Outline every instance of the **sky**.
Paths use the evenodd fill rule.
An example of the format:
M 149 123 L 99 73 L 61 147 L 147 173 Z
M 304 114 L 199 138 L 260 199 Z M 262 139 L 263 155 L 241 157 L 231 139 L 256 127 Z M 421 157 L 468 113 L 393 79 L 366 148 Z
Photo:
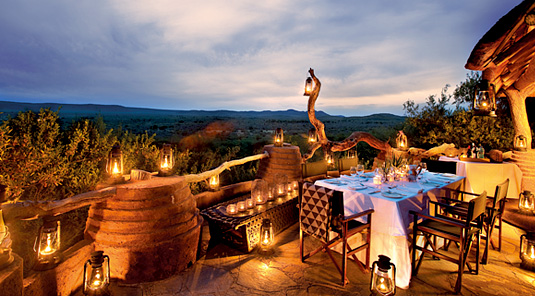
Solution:
M 499 19 L 522 1 L 518 0 L 306 0 L 273 0 L 265 1 L 207 0 L 188 1 L 182 0 L 3 0 L 0 6 L 0 100 L 22 102 L 92 104 L 106 104 L 176 110 L 306 110 L 308 97 L 303 96 L 304 82 L 311 67 L 323 85 L 315 108 L 333 115 L 360 116 L 383 112 L 404 115 L 403 103 L 409 100 L 422 104 L 429 95 L 438 95 L 448 83 L 451 91 L 466 78 L 469 71 L 463 67 L 476 43 Z

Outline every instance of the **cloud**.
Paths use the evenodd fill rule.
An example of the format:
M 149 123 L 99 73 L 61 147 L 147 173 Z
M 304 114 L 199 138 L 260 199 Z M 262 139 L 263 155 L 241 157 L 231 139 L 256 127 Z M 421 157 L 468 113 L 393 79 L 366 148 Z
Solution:
M 466 78 L 465 63 L 474 45 L 497 20 L 521 1 L 484 0 L 470 1 L 428 1 L 418 0 L 396 1 L 235 1 L 177 1 L 169 0 L 147 1 L 115 1 L 21 0 L 7 2 L 0 13 L 0 99 L 26 101 L 49 100 L 77 103 L 104 103 L 140 107 L 175 109 L 191 109 L 278 110 L 291 108 L 303 110 L 307 107 L 302 91 L 308 68 L 314 68 L 323 85 L 317 106 L 332 114 L 352 115 L 360 110 L 395 110 L 402 114 L 402 104 L 408 98 L 421 101 L 431 94 L 437 94 L 445 84 L 455 85 Z

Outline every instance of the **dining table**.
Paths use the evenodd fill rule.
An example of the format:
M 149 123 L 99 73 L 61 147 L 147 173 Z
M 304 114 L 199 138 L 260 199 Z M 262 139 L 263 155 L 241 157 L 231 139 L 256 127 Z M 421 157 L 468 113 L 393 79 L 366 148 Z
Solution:
M 421 172 L 416 180 L 412 181 L 407 180 L 386 182 L 381 184 L 373 184 L 374 173 L 362 173 L 358 175 L 343 175 L 338 178 L 316 180 L 314 184 L 343 192 L 344 214 L 349 215 L 370 209 L 374 209 L 371 226 L 370 258 L 373 262 L 380 255 L 388 256 L 396 268 L 395 282 L 398 288 L 408 289 L 411 277 L 411 260 L 409 247 L 410 243 L 411 227 L 413 217 L 408 213 L 412 211 L 429 214 L 429 200 L 436 201 L 438 196 L 448 196 L 449 189 L 463 189 L 465 177 L 446 173 Z M 350 244 L 359 242 L 348 240 Z M 356 237 L 351 240 L 359 240 L 362 238 Z M 362 261 L 364 254 L 359 254 Z
M 465 186 L 466 191 L 479 194 L 485 190 L 488 196 L 494 196 L 496 185 L 504 181 L 508 178 L 510 181 L 507 194 L 507 199 L 518 199 L 521 192 L 522 172 L 518 166 L 515 163 L 507 162 L 498 163 L 486 162 L 462 161 L 455 157 L 440 156 L 439 161 L 446 162 L 456 162 L 456 173 L 457 175 L 466 177 Z

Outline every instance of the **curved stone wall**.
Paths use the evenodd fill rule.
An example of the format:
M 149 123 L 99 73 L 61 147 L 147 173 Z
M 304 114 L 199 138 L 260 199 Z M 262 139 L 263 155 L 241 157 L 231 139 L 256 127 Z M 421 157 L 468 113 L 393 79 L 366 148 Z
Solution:
M 147 180 L 117 186 L 117 195 L 105 202 L 91 205 L 85 231 L 86 238 L 94 240 L 95 250 L 101 250 L 110 257 L 111 277 L 127 283 L 136 283 L 164 279 L 184 269 L 189 265 L 195 262 L 202 221 L 193 196 L 183 177 L 175 176 L 171 177 L 158 177 Z

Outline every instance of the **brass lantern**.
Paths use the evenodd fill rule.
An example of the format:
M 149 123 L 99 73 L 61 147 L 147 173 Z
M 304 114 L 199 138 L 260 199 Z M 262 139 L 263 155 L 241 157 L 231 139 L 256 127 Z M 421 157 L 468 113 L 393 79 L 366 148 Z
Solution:
M 276 147 L 280 147 L 283 146 L 283 139 L 284 141 L 283 133 L 283 129 L 281 128 L 277 128 L 275 132 L 275 145 Z
M 399 131 L 397 136 L 396 139 L 396 144 L 398 149 L 401 150 L 407 150 L 408 148 L 407 138 L 403 131 Z
M 519 212 L 530 215 L 534 215 L 533 214 L 535 210 L 535 197 L 530 191 L 526 190 L 522 192 L 521 192 L 519 196 L 519 202 L 518 204 Z
M 328 153 L 325 155 L 325 159 L 329 168 L 332 168 L 334 165 L 334 158 L 332 153 Z
M 350 149 L 346 151 L 347 155 L 347 158 L 357 158 L 357 153 L 356 149 Z
M 170 144 L 164 144 L 160 151 L 160 167 L 161 171 L 166 172 L 170 171 L 173 167 L 174 163 L 173 162 L 173 151 Z
M 304 93 L 303 95 L 306 96 L 310 96 L 313 89 L 313 81 L 311 77 L 307 77 L 305 84 Z
M 38 236 L 34 244 L 34 250 L 37 256 L 37 261 L 35 267 L 36 270 L 46 270 L 55 267 L 60 261 L 60 221 L 56 218 L 47 216 L 43 218 L 43 225 L 40 227 Z
M 527 151 L 527 138 L 523 135 L 518 135 L 515 137 L 514 144 L 514 150 L 519 151 Z
M 520 240 L 521 240 L 520 245 L 520 252 L 521 266 L 522 268 L 535 271 L 535 232 L 529 232 L 526 234 L 522 234 Z
M 497 108 L 496 103 L 494 87 L 488 80 L 482 80 L 476 88 L 474 97 L 473 108 L 475 115 L 497 117 L 495 112 Z
M 318 138 L 317 134 L 316 129 L 310 129 L 308 133 L 308 141 L 309 143 L 313 143 L 317 142 L 317 138 Z
M 260 228 L 260 246 L 261 250 L 265 251 L 269 249 L 272 245 L 274 239 L 273 226 L 270 220 L 268 219 L 263 219 L 262 224 Z
M 108 255 L 103 255 L 103 251 L 96 251 L 91 254 L 91 259 L 87 261 L 84 265 L 83 292 L 86 295 L 98 296 L 105 295 L 109 295 L 110 274 L 109 259 Z
M 108 157 L 106 169 L 107 173 L 111 175 L 113 177 L 119 177 L 123 175 L 123 155 L 119 144 L 117 144 L 112 147 Z
M 379 255 L 379 260 L 372 263 L 372 272 L 370 284 L 370 289 L 374 294 L 383 295 L 395 295 L 396 290 L 395 277 L 396 272 L 395 265 L 390 262 L 390 258 L 383 255 Z

